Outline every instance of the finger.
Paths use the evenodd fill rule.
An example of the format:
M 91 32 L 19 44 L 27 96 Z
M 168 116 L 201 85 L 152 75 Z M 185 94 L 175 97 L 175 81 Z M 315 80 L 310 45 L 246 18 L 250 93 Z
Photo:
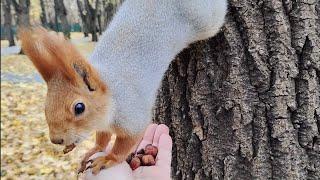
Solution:
M 147 128 L 145 132 L 144 136 L 137 149 L 137 151 L 143 148 L 148 144 L 152 144 L 153 139 L 155 131 L 156 131 L 158 125 L 156 124 L 150 124 Z
M 144 180 L 151 179 L 167 179 L 165 178 L 161 178 L 162 174 L 163 173 L 161 168 L 157 168 L 156 166 L 141 166 L 132 172 L 134 179 Z
M 162 124 L 158 125 L 154 134 L 153 141 L 153 143 L 151 143 L 155 146 L 158 146 L 160 137 L 162 134 L 166 134 L 169 135 L 169 129 L 165 124 Z
M 110 179 L 123 180 L 132 180 L 132 171 L 129 165 L 125 162 L 122 163 L 117 165 L 106 169 L 101 170 L 97 175 L 93 175 L 91 170 L 86 171 L 83 176 L 83 179 L 98 180 Z
M 160 136 L 158 148 L 158 152 L 156 161 L 156 165 L 159 166 L 166 166 L 170 167 L 171 163 L 172 153 L 172 141 L 171 137 L 167 134 L 163 134 Z

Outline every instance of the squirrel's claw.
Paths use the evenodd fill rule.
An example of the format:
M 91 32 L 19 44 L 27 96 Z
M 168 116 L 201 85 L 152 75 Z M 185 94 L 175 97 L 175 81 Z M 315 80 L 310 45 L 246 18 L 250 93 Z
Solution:
M 90 167 L 85 168 L 87 167 L 82 165 L 81 166 L 78 170 L 77 174 L 83 173 L 83 172 L 89 168 Z
M 99 173 L 102 169 L 105 169 L 113 166 L 118 163 L 114 157 L 109 155 L 105 156 L 102 156 L 97 158 L 93 160 L 92 164 L 85 169 L 86 170 L 90 168 L 92 168 L 92 173 L 95 175 Z
M 86 164 L 91 163 L 95 160 L 91 159 L 89 160 L 84 164 Z
M 89 160 L 90 157 L 94 154 L 98 152 L 103 151 L 97 147 L 93 147 L 95 148 L 90 149 L 84 156 L 80 164 L 80 168 L 78 170 L 78 174 L 83 173 L 86 169 L 86 167 L 89 162 L 92 163 L 93 161 L 94 160 Z

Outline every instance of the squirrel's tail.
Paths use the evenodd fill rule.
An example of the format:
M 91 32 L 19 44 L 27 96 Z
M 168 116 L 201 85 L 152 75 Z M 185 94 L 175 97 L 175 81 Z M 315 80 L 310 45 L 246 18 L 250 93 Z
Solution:
M 225 15 L 227 11 L 227 4 L 228 4 L 226 0 L 182 0 L 180 4 L 183 15 L 189 23 L 193 26 L 195 34 L 192 40 L 193 41 L 203 40 L 213 36 L 217 33 L 223 24 L 224 23 Z

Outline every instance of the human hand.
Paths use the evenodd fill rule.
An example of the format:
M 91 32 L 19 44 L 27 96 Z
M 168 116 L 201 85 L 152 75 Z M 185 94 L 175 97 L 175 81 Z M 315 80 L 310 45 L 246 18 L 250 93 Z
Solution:
M 100 173 L 96 175 L 92 175 L 91 170 L 86 171 L 84 175 L 83 179 L 94 180 L 110 179 L 125 180 L 131 180 L 135 179 L 144 180 L 149 179 L 158 180 L 165 180 L 170 179 L 171 162 L 172 139 L 169 135 L 169 130 L 167 126 L 163 124 L 158 125 L 156 124 L 150 124 L 146 130 L 144 136 L 142 140 L 138 146 L 137 150 L 143 149 L 146 145 L 151 144 L 158 147 L 158 153 L 156 159 L 156 164 L 153 166 L 141 166 L 132 172 L 131 167 L 125 162 L 113 167 L 100 171 Z M 99 156 L 106 155 L 106 153 L 99 152 L 89 159 L 95 158 Z
M 140 167 L 133 171 L 133 175 L 134 179 L 139 179 L 139 180 L 143 179 L 164 180 L 169 180 L 170 178 L 171 164 L 172 153 L 171 155 L 172 147 L 172 140 L 170 136 L 169 135 L 169 130 L 167 126 L 163 124 L 158 125 L 156 124 L 153 124 L 149 125 L 144 135 L 144 136 L 137 149 L 139 150 L 144 148 L 146 145 L 151 144 L 157 147 L 158 147 L 158 153 L 156 159 L 156 164 L 153 166 L 140 166 Z

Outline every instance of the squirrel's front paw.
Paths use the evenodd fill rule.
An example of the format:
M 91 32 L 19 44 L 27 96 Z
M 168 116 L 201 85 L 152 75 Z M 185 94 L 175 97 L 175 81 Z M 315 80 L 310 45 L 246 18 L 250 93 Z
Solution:
M 93 160 L 88 161 L 93 163 L 91 165 L 87 167 L 87 169 L 92 168 L 92 173 L 95 175 L 99 173 L 100 171 L 100 170 L 108 168 L 113 166 L 117 164 L 119 164 L 119 162 L 116 157 L 112 154 L 110 154 L 106 156 L 102 156 L 97 158 Z
M 78 170 L 78 174 L 83 172 L 86 168 L 86 166 L 89 161 L 88 161 L 90 157 L 94 154 L 98 152 L 102 152 L 103 150 L 101 148 L 95 147 L 91 149 L 84 155 L 84 156 L 81 162 L 80 166 L 81 166 Z

